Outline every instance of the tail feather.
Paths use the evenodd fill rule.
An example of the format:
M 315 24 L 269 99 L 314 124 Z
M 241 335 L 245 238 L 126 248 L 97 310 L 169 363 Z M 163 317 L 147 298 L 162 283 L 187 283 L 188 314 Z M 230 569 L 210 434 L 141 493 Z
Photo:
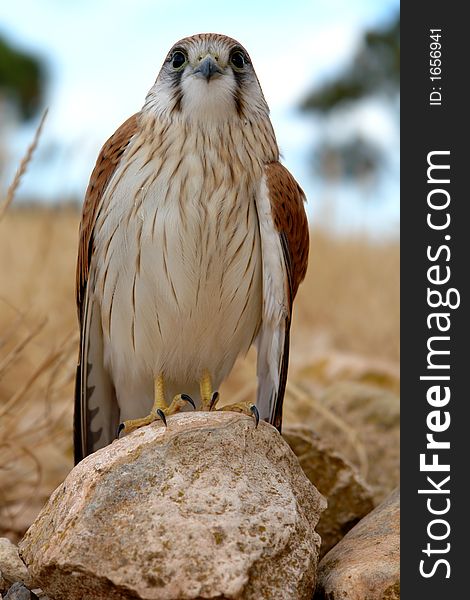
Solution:
M 104 352 L 102 328 L 99 308 L 95 302 L 90 300 L 87 293 L 82 320 L 81 341 L 79 363 L 77 367 L 75 391 L 74 436 L 74 447 L 75 465 L 86 456 L 112 442 L 116 435 L 116 431 L 119 424 L 119 409 L 113 384 L 109 373 L 104 364 Z

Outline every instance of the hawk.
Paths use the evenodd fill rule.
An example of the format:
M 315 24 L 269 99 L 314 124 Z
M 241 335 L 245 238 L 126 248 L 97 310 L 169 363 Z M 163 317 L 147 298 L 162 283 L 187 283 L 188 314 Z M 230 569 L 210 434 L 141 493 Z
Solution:
M 238 355 L 256 343 L 258 386 L 256 405 L 232 405 L 231 409 L 251 412 L 280 429 L 288 364 L 290 324 L 294 297 L 307 269 L 309 239 L 303 192 L 288 170 L 279 161 L 279 151 L 266 102 L 248 53 L 239 42 L 220 34 L 201 34 L 179 40 L 170 50 L 140 112 L 127 119 L 107 141 L 100 152 L 86 192 L 79 235 L 76 294 L 81 335 L 75 397 L 74 438 L 76 462 L 115 439 L 118 427 L 126 432 L 157 419 L 163 419 L 190 404 L 206 410 L 216 409 L 217 389 L 230 372 Z

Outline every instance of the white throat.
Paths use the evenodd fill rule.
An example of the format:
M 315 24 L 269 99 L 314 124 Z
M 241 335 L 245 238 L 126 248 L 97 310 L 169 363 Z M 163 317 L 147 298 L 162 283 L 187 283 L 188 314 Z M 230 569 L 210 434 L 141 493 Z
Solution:
M 207 81 L 203 78 L 191 76 L 186 78 L 182 81 L 182 88 L 183 94 L 181 104 L 181 110 L 184 117 L 191 121 L 206 122 L 210 121 L 219 123 L 225 121 L 231 117 L 236 115 L 236 106 L 234 101 L 234 97 L 236 92 L 236 83 L 233 78 L 227 75 L 223 75 Z

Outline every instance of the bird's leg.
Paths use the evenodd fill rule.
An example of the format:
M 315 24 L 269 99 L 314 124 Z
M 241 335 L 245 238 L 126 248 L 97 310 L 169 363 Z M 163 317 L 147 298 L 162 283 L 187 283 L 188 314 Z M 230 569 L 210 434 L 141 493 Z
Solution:
M 202 377 L 199 383 L 200 388 L 201 406 L 202 411 L 210 411 L 214 406 L 218 398 L 218 392 L 213 393 L 212 382 L 209 372 L 205 369 L 203 373 Z
M 154 401 L 150 414 L 142 418 L 134 419 L 125 421 L 119 425 L 118 432 L 118 436 L 123 431 L 127 434 L 136 429 L 149 424 L 157 420 L 161 420 L 166 426 L 166 417 L 178 412 L 184 407 L 186 403 L 190 403 L 195 409 L 195 404 L 191 397 L 186 394 L 179 394 L 175 396 L 169 406 L 165 399 L 165 389 L 163 376 L 159 375 L 154 382 Z
M 250 401 L 234 403 L 230 405 L 224 406 L 219 409 L 216 408 L 219 398 L 219 393 L 212 390 L 212 384 L 210 376 L 207 370 L 204 370 L 202 378 L 200 382 L 200 393 L 202 406 L 202 410 L 210 411 L 214 410 L 227 411 L 232 411 L 242 413 L 251 416 L 255 419 L 255 425 L 257 428 L 259 421 L 259 413 L 257 407 Z

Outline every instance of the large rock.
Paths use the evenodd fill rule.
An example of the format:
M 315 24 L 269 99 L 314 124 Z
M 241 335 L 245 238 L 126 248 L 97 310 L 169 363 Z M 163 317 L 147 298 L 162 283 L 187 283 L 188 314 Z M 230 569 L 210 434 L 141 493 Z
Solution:
M 18 547 L 7 538 L 0 538 L 0 592 L 5 591 L 12 583 L 19 582 L 28 585 L 30 582 L 29 574 L 25 565 L 19 556 Z
M 397 488 L 384 502 L 356 525 L 320 562 L 318 574 L 318 584 L 314 600 L 400 600 L 400 544 L 399 492 Z
M 324 556 L 331 548 L 343 538 L 346 533 L 374 508 L 371 491 L 354 466 L 346 460 L 324 440 L 310 428 L 303 426 L 284 427 L 283 435 L 296 455 L 302 468 L 309 479 L 327 500 L 328 504 L 327 508 L 322 514 L 316 530 L 320 535 L 322 540 L 320 557 Z
M 320 540 L 314 529 L 326 502 L 308 480 L 291 450 L 274 428 L 262 422 L 256 430 L 252 419 L 232 412 L 206 413 L 197 412 L 176 415 L 168 420 L 168 429 L 157 422 L 135 432 L 88 457 L 79 464 L 55 492 L 20 544 L 20 550 L 34 580 L 52 599 L 109 600 L 131 598 L 178 600 L 202 598 L 264 599 L 310 599 L 314 587 Z

